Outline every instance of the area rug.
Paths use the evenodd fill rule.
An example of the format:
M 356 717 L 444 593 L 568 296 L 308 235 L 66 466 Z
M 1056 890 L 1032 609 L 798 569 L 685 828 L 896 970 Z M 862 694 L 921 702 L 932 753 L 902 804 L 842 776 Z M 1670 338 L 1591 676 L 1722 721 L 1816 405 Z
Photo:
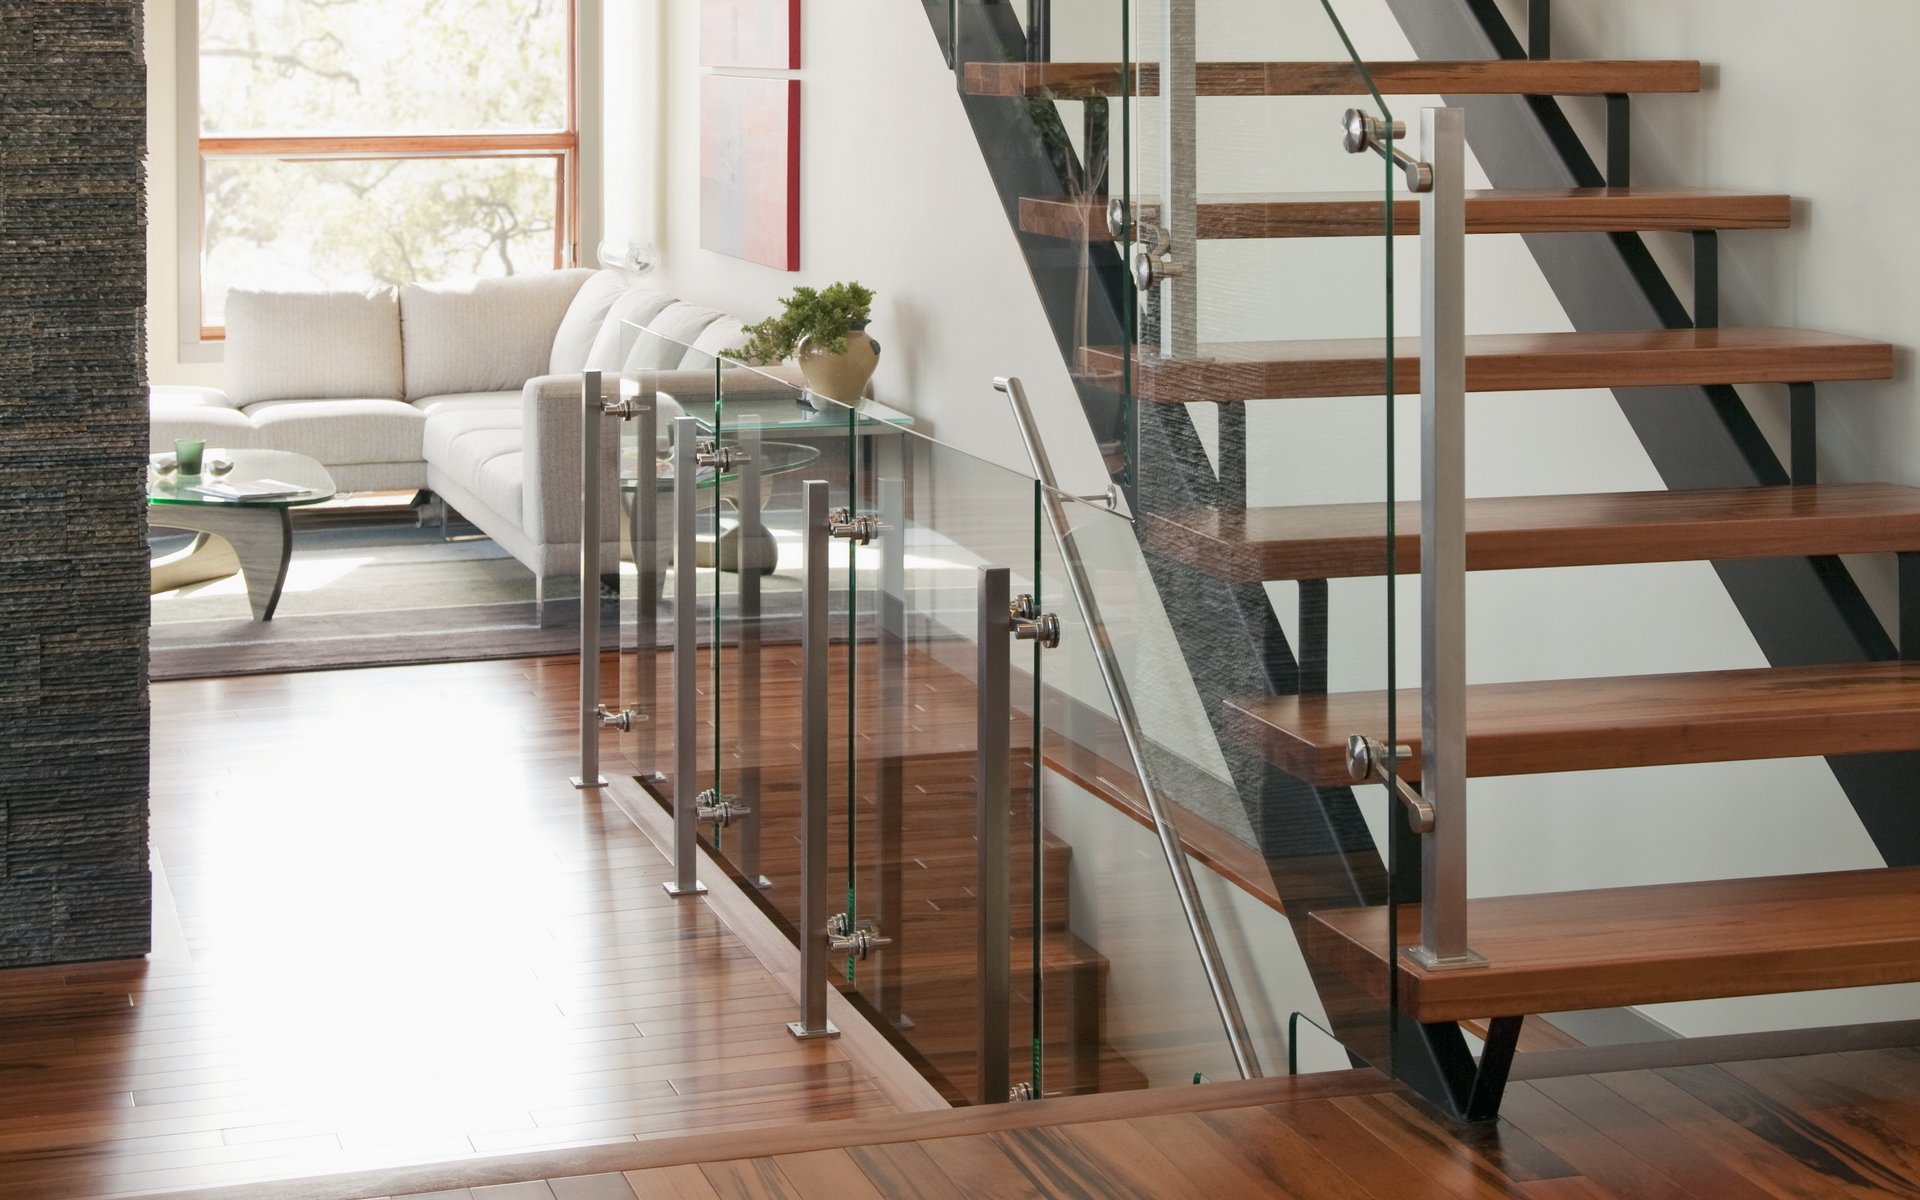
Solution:
M 164 679 L 573 653 L 578 651 L 578 591 L 549 596 L 545 626 L 536 621 L 533 576 L 505 551 L 467 526 L 417 528 L 409 516 L 360 515 L 305 521 L 296 527 L 294 552 L 282 598 L 273 621 L 252 621 L 242 578 L 237 576 L 181 588 L 151 597 L 151 678 Z M 156 553 L 172 548 L 173 540 L 155 538 Z M 610 620 L 617 608 L 610 603 L 603 607 Z
M 458 521 L 447 530 L 416 525 L 409 510 L 385 512 L 303 513 L 296 518 L 294 551 L 279 607 L 271 622 L 252 621 L 243 580 L 238 576 L 180 588 L 151 597 L 151 677 L 157 680 L 579 653 L 579 599 L 573 580 L 557 581 L 548 591 L 544 625 L 536 618 L 533 575 L 496 544 Z M 905 562 L 912 618 L 972 628 L 974 558 L 929 531 L 913 530 Z M 777 545 L 777 569 L 760 577 L 762 632 L 772 639 L 798 640 L 804 546 L 796 528 L 770 530 Z M 739 574 L 702 567 L 696 583 L 703 644 L 713 633 L 706 619 L 718 602 L 722 641 L 737 633 Z M 608 589 L 601 599 L 602 648 L 615 649 L 624 613 L 632 621 L 641 582 L 631 562 L 622 565 L 618 598 Z M 861 618 L 870 619 L 880 574 L 878 548 L 860 550 Z M 830 578 L 830 609 L 842 619 L 848 603 L 846 567 L 838 554 Z M 667 571 L 658 610 L 663 623 L 672 615 L 673 574 Z M 154 538 L 155 554 L 183 545 L 184 539 Z

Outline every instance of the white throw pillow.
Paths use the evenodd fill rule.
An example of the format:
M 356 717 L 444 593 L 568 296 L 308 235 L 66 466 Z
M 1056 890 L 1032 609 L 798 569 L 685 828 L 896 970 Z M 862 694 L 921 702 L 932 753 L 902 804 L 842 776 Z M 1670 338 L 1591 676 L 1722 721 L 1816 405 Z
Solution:
M 592 272 L 584 268 L 439 285 L 404 284 L 400 297 L 406 395 L 409 400 L 444 393 L 504 390 L 522 387 L 527 379 L 545 374 L 558 328 L 572 301 Z
M 586 369 L 590 352 L 612 307 L 629 286 L 629 277 L 620 270 L 604 269 L 593 274 L 575 295 L 555 335 L 547 369 L 548 374 L 577 373 Z
M 633 287 L 618 298 L 608 313 L 592 346 L 583 369 L 613 372 L 622 370 L 633 341 L 639 334 L 638 327 L 643 327 L 674 301 L 664 293 L 642 287 Z
M 365 292 L 277 292 L 231 289 L 226 300 L 225 382 L 229 396 L 236 407 L 273 399 L 400 398 L 403 385 L 399 310 L 395 289 L 381 288 Z
M 666 370 L 677 368 L 688 358 L 691 346 L 704 330 L 725 315 L 714 309 L 677 302 L 666 307 L 646 326 L 653 336 L 642 336 L 633 345 L 623 366 L 625 371 Z
M 707 368 L 729 351 L 740 348 L 747 338 L 742 323 L 724 316 L 707 326 L 693 342 L 691 349 L 680 365 L 683 368 Z M 738 365 L 738 358 L 727 358 L 727 366 Z

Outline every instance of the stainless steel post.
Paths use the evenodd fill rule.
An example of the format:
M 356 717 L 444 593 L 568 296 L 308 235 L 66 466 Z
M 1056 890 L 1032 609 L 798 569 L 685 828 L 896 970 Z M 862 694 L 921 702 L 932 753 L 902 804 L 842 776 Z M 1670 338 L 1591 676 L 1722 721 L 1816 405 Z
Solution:
M 761 889 L 771 887 L 771 881 L 761 873 L 761 836 L 765 797 L 762 793 L 761 649 L 762 591 L 761 586 L 764 546 L 770 541 L 763 523 L 760 464 L 761 443 L 758 425 L 744 422 L 737 430 L 739 513 L 734 539 L 734 561 L 738 582 L 738 745 L 740 757 L 736 788 L 744 807 L 750 810 L 740 823 L 738 866 L 748 882 Z M 721 564 L 719 532 L 716 527 L 716 567 Z
M 1168 357 L 1187 360 L 1197 355 L 1197 298 L 1198 294 L 1197 231 L 1197 55 L 1196 0 L 1163 0 L 1163 36 L 1160 88 L 1165 110 L 1164 189 L 1160 211 L 1166 237 L 1159 251 L 1172 259 L 1161 284 L 1161 352 Z
M 805 546 L 802 603 L 802 875 L 799 935 L 801 954 L 801 1020 L 787 1024 L 790 1034 L 803 1039 L 837 1036 L 838 1030 L 826 1019 L 828 950 L 828 876 L 829 640 L 828 627 L 830 535 L 828 525 L 829 483 L 813 479 L 803 483 Z
M 599 565 L 601 534 L 601 490 L 600 465 L 604 418 L 600 372 L 588 371 L 582 374 L 581 428 L 580 595 L 580 697 L 579 734 L 580 772 L 570 780 L 575 789 L 607 787 L 599 768 L 600 706 L 600 638 Z
M 658 477 L 656 467 L 658 431 L 656 397 L 644 394 L 637 401 L 641 406 L 635 418 L 636 485 L 634 491 L 632 525 L 637 585 L 633 668 L 636 721 L 642 729 L 635 765 L 656 782 L 665 779 L 659 758 L 664 721 L 658 688 L 660 643 L 658 623 L 660 592 L 663 585 L 662 558 L 669 548 L 660 530 Z
M 1007 568 L 982 567 L 978 572 L 976 700 L 977 704 L 976 887 L 978 909 L 977 982 L 978 1021 L 977 1070 L 980 1104 L 1001 1103 L 1009 1099 L 1011 932 L 1010 926 L 1009 817 L 1010 694 L 1009 629 L 1010 572 Z
M 1421 159 L 1431 166 L 1433 186 L 1420 196 L 1422 277 L 1421 428 L 1422 795 L 1435 813 L 1432 830 L 1422 835 L 1421 943 L 1406 954 L 1429 969 L 1485 965 L 1467 945 L 1467 830 L 1465 750 L 1465 421 L 1464 306 L 1465 300 L 1464 109 L 1432 107 L 1421 112 Z
M 903 869 L 905 858 L 903 821 L 906 724 L 905 654 L 906 622 L 905 542 L 908 534 L 904 478 L 883 476 L 878 481 L 879 511 L 882 535 L 876 639 L 879 656 L 879 701 L 880 749 L 875 782 L 879 866 L 877 924 L 901 942 L 905 937 Z M 902 1027 L 903 954 L 898 946 L 879 951 L 880 959 L 875 976 L 875 1006 L 894 1027 Z M 879 455 L 899 476 L 904 470 L 894 459 L 910 451 L 904 439 L 891 437 Z
M 996 378 L 995 387 L 1009 396 L 1026 449 L 1043 488 L 1042 503 L 1060 549 L 1063 566 L 1075 604 L 1085 619 L 1102 679 L 1128 748 L 1131 764 L 1139 778 L 1185 919 L 1241 1078 L 1261 1076 L 1259 1061 L 1207 913 L 1197 895 L 1188 858 L 1172 814 L 1158 788 L 1146 761 L 1141 722 L 1084 564 L 1076 555 L 1065 510 L 1059 497 L 1055 475 L 1022 386 L 1018 378 Z
M 696 878 L 698 821 L 698 707 L 695 701 L 697 690 L 697 553 L 696 522 L 698 498 L 697 462 L 698 422 L 685 415 L 675 419 L 673 454 L 674 476 L 674 648 L 673 681 L 674 736 L 673 825 L 675 880 L 662 885 L 671 896 L 699 895 L 708 889 Z

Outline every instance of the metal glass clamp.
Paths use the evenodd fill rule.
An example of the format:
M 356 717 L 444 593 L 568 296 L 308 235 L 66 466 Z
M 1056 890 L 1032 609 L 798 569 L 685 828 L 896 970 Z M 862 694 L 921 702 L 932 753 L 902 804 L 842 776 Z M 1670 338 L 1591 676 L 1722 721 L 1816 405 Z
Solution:
M 1061 636 L 1061 625 L 1056 613 L 1038 611 L 1037 602 L 1033 595 L 1024 593 L 1017 596 L 1009 603 L 1010 629 L 1016 640 L 1034 641 L 1044 648 L 1058 648 Z
M 610 709 L 603 705 L 598 705 L 597 710 L 600 726 L 617 728 L 622 732 L 631 731 L 636 721 L 644 720 L 645 716 L 636 708 L 631 706 L 616 710 Z
M 1375 781 L 1387 784 L 1407 810 L 1409 823 L 1415 833 L 1430 833 L 1435 827 L 1435 811 L 1432 804 L 1396 774 L 1390 774 L 1390 757 L 1385 743 L 1360 735 L 1352 735 L 1348 741 L 1347 762 L 1349 778 L 1356 783 Z M 1395 748 L 1391 756 L 1394 761 L 1405 761 L 1414 757 L 1410 747 L 1402 745 Z
M 853 541 L 859 545 L 868 545 L 884 531 L 884 527 L 877 517 L 870 515 L 855 515 L 850 508 L 841 508 L 830 511 L 827 518 L 829 537 Z
M 1150 247 L 1143 243 L 1133 252 L 1130 267 L 1132 276 L 1137 289 L 1143 292 L 1149 291 L 1165 279 L 1179 278 L 1185 275 L 1185 268 L 1178 262 L 1160 256 L 1156 247 Z
M 1348 153 L 1356 154 L 1371 150 L 1390 158 L 1405 173 L 1407 188 L 1412 193 L 1429 193 L 1433 186 L 1433 171 L 1431 165 L 1414 159 L 1398 147 L 1406 135 L 1405 124 L 1399 121 L 1388 123 L 1359 109 L 1347 109 L 1343 119 L 1343 146 Z
M 744 464 L 748 461 L 745 452 L 738 446 L 721 444 L 711 441 L 703 441 L 697 445 L 695 457 L 696 466 L 704 468 L 713 467 L 724 473 Z
M 616 417 L 622 420 L 632 420 L 651 408 L 636 395 L 621 398 L 617 400 L 603 403 L 601 411 L 605 416 Z
M 871 920 L 855 920 L 846 913 L 839 913 L 829 919 L 825 933 L 828 949 L 835 954 L 847 954 L 862 960 L 867 959 L 873 950 L 892 945 L 892 939 L 882 934 Z
M 696 816 L 701 823 L 712 824 L 724 829 L 730 826 L 734 821 L 752 815 L 752 810 L 739 802 L 739 797 L 720 793 L 715 789 L 706 789 L 696 796 Z
M 1023 1082 L 1009 1087 L 1008 1098 L 1009 1102 L 1018 1102 L 1034 1100 L 1041 1098 L 1031 1082 Z

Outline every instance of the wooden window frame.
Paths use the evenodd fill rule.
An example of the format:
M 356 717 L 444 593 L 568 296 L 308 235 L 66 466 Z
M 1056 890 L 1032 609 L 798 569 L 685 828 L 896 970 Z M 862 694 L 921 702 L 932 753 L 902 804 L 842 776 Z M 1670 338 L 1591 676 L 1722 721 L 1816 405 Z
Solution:
M 181 187 L 183 235 L 190 221 L 193 237 L 182 238 L 181 273 L 182 329 L 197 328 L 199 347 L 218 346 L 225 338 L 224 326 L 206 325 L 203 278 L 205 215 L 204 166 L 212 158 L 271 158 L 285 160 L 412 160 L 442 158 L 553 158 L 555 175 L 554 268 L 570 267 L 577 260 L 581 211 L 580 172 L 581 1 L 567 3 L 565 125 L 563 130 L 501 133 L 416 133 L 341 135 L 204 135 L 200 133 L 198 0 L 181 0 L 178 33 L 182 144 L 195 146 L 192 172 L 183 172 L 183 185 L 191 180 L 191 208 L 186 207 L 188 187 Z

